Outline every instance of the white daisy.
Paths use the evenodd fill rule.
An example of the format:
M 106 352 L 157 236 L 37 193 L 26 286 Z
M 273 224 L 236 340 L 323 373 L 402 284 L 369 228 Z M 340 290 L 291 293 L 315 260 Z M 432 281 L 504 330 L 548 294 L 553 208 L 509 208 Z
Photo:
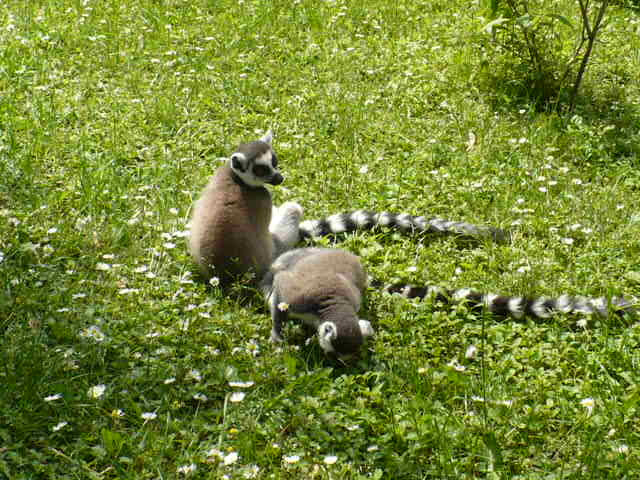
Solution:
M 232 387 L 243 388 L 248 388 L 254 385 L 254 381 L 248 381 L 244 382 L 240 381 L 231 381 L 227 384 Z
M 257 478 L 260 468 L 256 465 L 251 465 L 249 466 L 248 466 L 243 474 L 243 477 L 249 479 L 253 478 Z
M 243 392 L 235 392 L 230 395 L 229 400 L 230 402 L 237 403 L 243 401 L 245 397 L 245 393 Z
M 123 288 L 119 290 L 118 289 L 118 294 L 123 295 L 125 295 L 139 292 L 139 289 L 133 288 Z
M 188 465 L 184 465 L 177 468 L 177 473 L 181 474 L 188 475 L 194 472 L 197 468 L 196 464 L 192 463 Z
M 223 457 L 223 461 L 224 465 L 230 465 L 234 463 L 238 460 L 239 456 L 237 452 L 230 452 L 230 453 L 226 455 Z
M 620 445 L 613 450 L 617 452 L 618 453 L 623 454 L 627 454 L 629 453 L 629 449 L 628 445 L 624 444 L 622 444 Z
M 98 385 L 93 386 L 88 390 L 87 394 L 90 398 L 95 399 L 97 399 L 101 397 L 104 393 L 106 389 L 106 387 L 103 383 Z
M 284 312 L 288 310 L 289 308 L 289 304 L 285 302 L 280 302 L 277 306 L 278 310 L 279 310 L 282 312 Z
M 326 456 L 323 461 L 326 465 L 332 465 L 336 463 L 338 459 L 338 457 L 334 455 L 328 455 L 330 456 Z
M 105 340 L 106 336 L 100 329 L 99 327 L 94 325 L 87 328 L 81 331 L 79 335 L 84 338 L 88 338 L 93 340 L 99 343 Z
M 148 421 L 153 420 L 157 418 L 157 414 L 154 412 L 145 412 L 141 414 L 141 418 L 145 420 L 145 424 Z
M 59 431 L 67 425 L 68 425 L 68 422 L 62 421 L 64 422 L 59 422 L 59 423 L 52 427 L 52 431 L 55 432 Z
M 592 415 L 591 414 L 595 406 L 595 401 L 593 398 L 589 397 L 580 401 L 581 405 L 586 408 L 588 415 Z
M 217 448 L 212 448 L 206 453 L 207 457 L 217 459 L 223 459 L 224 456 L 222 452 Z

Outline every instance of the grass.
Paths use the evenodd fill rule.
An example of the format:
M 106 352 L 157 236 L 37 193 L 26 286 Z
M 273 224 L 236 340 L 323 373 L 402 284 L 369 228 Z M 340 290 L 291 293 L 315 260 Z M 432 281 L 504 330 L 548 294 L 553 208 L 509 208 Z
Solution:
M 194 281 L 184 238 L 191 206 L 214 169 L 235 146 L 271 128 L 287 181 L 274 192 L 275 202 L 300 201 L 308 218 L 360 208 L 424 214 L 502 227 L 513 232 L 510 244 L 468 244 L 452 238 L 404 237 L 388 232 L 347 236 L 336 244 L 360 255 L 372 275 L 384 281 L 409 280 L 508 293 L 638 296 L 640 277 L 639 133 L 640 109 L 640 19 L 636 10 L 612 6 L 608 26 L 589 69 L 575 117 L 539 112 L 514 86 L 481 31 L 487 13 L 479 2 L 383 1 L 99 1 L 6 0 L 0 7 L 0 331 L 0 477 L 12 478 L 337 478 L 633 478 L 640 467 L 639 329 L 635 319 L 590 319 L 584 329 L 563 315 L 544 323 L 503 321 L 465 309 L 405 301 L 370 290 L 363 316 L 374 321 L 378 334 L 359 363 L 345 368 L 325 360 L 317 345 L 270 345 L 268 314 L 257 294 L 228 295 Z

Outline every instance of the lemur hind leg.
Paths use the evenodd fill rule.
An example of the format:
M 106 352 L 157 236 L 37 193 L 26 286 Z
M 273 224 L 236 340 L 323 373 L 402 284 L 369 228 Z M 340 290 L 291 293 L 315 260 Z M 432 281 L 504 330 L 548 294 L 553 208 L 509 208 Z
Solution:
M 301 239 L 299 227 L 303 214 L 303 209 L 297 202 L 287 202 L 278 207 L 274 207 L 271 221 L 268 229 L 274 238 L 275 252 L 274 258 L 276 258 L 282 253 L 293 248 Z

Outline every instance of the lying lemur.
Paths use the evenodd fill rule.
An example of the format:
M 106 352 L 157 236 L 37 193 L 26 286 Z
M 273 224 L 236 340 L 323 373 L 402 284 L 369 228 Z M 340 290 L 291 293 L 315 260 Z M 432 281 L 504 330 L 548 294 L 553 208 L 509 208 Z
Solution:
M 281 342 L 283 324 L 289 316 L 302 320 L 308 326 L 317 331 L 319 343 L 324 352 L 343 358 L 356 354 L 365 339 L 374 334 L 370 322 L 357 318 L 367 279 L 364 269 L 358 257 L 344 250 L 321 248 L 302 248 L 289 251 L 277 258 L 261 282 L 261 287 L 270 308 L 273 323 L 271 335 L 271 341 Z

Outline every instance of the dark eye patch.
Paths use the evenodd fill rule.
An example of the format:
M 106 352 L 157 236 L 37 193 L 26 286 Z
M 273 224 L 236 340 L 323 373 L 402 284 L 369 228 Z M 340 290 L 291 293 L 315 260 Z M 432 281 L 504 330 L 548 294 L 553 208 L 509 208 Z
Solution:
M 268 166 L 262 165 L 255 165 L 252 170 L 254 175 L 257 177 L 266 177 L 270 175 L 271 174 L 271 170 Z
M 273 168 L 277 168 L 278 163 L 278 159 L 276 155 L 274 154 L 272 154 L 272 158 L 271 161 Z

